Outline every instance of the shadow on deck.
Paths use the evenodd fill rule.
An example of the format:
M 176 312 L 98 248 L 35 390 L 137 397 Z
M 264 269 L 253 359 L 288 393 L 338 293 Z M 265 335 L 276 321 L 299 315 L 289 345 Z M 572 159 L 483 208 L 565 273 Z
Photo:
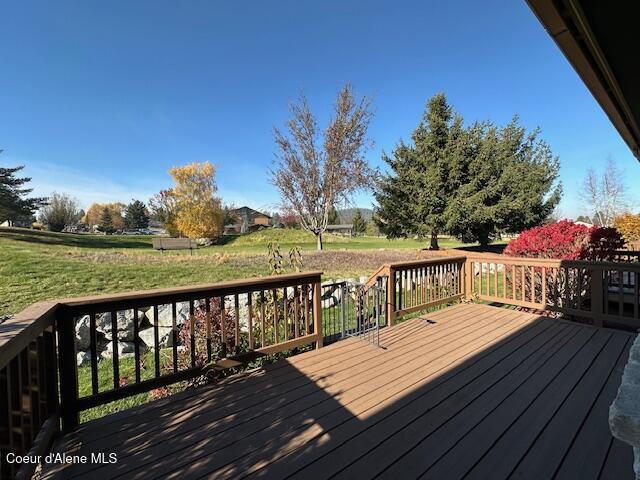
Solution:
M 228 379 L 223 384 L 199 388 L 85 424 L 59 441 L 53 450 L 79 456 L 99 452 L 117 453 L 117 464 L 78 464 L 45 468 L 43 478 L 279 478 L 490 478 L 633 478 L 631 449 L 610 436 L 607 420 L 608 408 L 615 397 L 633 334 L 587 326 L 484 305 L 458 305 L 407 322 L 381 333 L 383 350 L 351 338 L 325 348 L 292 357 L 266 369 Z

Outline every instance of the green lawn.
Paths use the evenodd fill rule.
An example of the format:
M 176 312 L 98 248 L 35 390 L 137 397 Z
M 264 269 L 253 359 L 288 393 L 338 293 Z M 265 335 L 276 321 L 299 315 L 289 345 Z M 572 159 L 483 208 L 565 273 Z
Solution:
M 327 235 L 325 241 L 326 251 L 316 253 L 313 235 L 297 230 L 268 230 L 227 239 L 225 244 L 198 249 L 192 257 L 188 251 L 166 252 L 163 256 L 151 248 L 151 236 L 107 236 L 54 233 L 0 228 L 0 315 L 16 313 L 35 301 L 85 295 L 213 282 L 236 278 L 252 277 L 269 274 L 266 252 L 269 240 L 279 242 L 285 262 L 291 246 L 301 246 L 305 270 L 322 270 L 327 278 L 367 276 L 385 262 L 415 259 L 427 242 L 366 237 L 349 238 Z M 460 244 L 443 238 L 442 246 L 452 247 Z
M 388 240 L 384 238 L 365 237 L 349 238 L 332 235 L 325 236 L 323 252 L 315 252 L 315 239 L 311 234 L 297 230 L 265 230 L 247 235 L 225 238 L 224 244 L 198 249 L 192 257 L 188 251 L 159 253 L 151 248 L 152 237 L 142 236 L 108 236 L 52 233 L 0 227 L 0 315 L 17 313 L 30 304 L 39 300 L 211 282 L 269 274 L 267 246 L 272 240 L 280 245 L 286 263 L 290 247 L 297 246 L 302 249 L 304 270 L 322 270 L 326 278 L 336 278 L 368 276 L 381 265 L 388 262 L 415 259 L 428 243 L 415 240 Z M 147 401 L 152 394 L 145 393 L 82 413 L 83 421 Z M 99 363 L 99 391 L 113 388 L 111 360 L 105 359 Z M 91 373 L 88 365 L 78 369 L 80 396 L 91 394 Z M 133 378 L 133 358 L 122 358 L 120 365 L 120 378 Z M 143 357 L 142 379 L 153 376 L 153 355 L 146 353 Z M 329 318 L 330 311 L 326 309 L 324 321 L 326 330 L 338 332 L 340 326 L 335 323 L 339 313 L 334 307 L 333 318 Z M 442 238 L 441 247 L 459 246 L 457 242 Z M 167 367 L 164 351 L 161 362 L 163 370 Z

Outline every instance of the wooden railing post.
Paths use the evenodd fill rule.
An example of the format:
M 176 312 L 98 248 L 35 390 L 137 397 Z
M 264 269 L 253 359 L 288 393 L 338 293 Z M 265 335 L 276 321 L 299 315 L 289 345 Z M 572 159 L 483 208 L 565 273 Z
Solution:
M 78 385 L 75 346 L 75 331 L 73 319 L 61 311 L 57 317 L 57 328 L 59 336 L 59 360 L 60 382 L 61 411 L 62 427 L 63 431 L 68 431 L 79 424 L 79 419 L 77 402 L 78 398 Z
M 603 326 L 603 321 L 604 303 L 603 280 L 602 269 L 594 266 L 592 267 L 591 286 L 591 312 L 593 316 L 593 324 L 596 326 Z
M 463 289 L 464 299 L 467 301 L 471 301 L 473 297 L 473 261 L 467 257 L 464 261 L 464 284 Z
M 45 377 L 46 403 L 47 414 L 59 414 L 58 391 L 58 369 L 56 368 L 57 358 L 56 339 L 54 327 L 50 325 L 43 333 L 43 350 L 45 370 L 44 373 Z M 59 425 L 56 425 L 56 432 L 59 428 Z
M 322 348 L 323 344 L 323 324 L 321 301 L 321 286 L 320 279 L 313 284 L 313 309 L 314 331 L 317 339 L 316 342 L 316 349 Z
M 391 266 L 388 271 L 387 290 L 387 310 L 386 308 L 387 324 L 389 326 L 393 326 L 395 318 L 395 312 L 396 308 L 395 301 L 396 286 L 395 279 L 395 271 Z

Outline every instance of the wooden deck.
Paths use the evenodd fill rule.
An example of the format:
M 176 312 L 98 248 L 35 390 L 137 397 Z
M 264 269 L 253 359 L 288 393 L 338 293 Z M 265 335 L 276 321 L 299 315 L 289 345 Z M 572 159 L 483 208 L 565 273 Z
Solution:
M 608 408 L 615 396 L 633 335 L 626 332 L 586 326 L 483 305 L 458 305 L 407 322 L 381 332 L 381 349 L 352 338 L 287 360 L 263 370 L 232 378 L 220 385 L 204 387 L 88 423 L 59 441 L 54 450 L 88 455 L 92 452 L 117 453 L 117 464 L 76 464 L 63 469 L 45 468 L 43 478 L 234 478 L 245 477 L 314 479 L 319 478 L 477 478 L 586 479 L 590 478 L 633 479 L 632 450 L 610 436 L 607 420 Z

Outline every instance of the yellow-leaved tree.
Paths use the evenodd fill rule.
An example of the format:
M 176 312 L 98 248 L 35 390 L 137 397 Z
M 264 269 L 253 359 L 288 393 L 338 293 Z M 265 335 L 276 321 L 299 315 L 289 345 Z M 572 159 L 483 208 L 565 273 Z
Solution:
M 82 220 L 83 222 L 92 227 L 95 225 L 100 225 L 104 210 L 107 209 L 111 215 L 112 221 L 112 225 L 115 230 L 120 230 L 124 229 L 124 222 L 123 213 L 126 206 L 122 203 L 117 202 L 115 203 L 104 203 L 106 204 L 93 203 L 87 210 Z
M 626 213 L 619 216 L 614 219 L 614 226 L 623 236 L 627 243 L 639 244 L 640 240 L 640 215 L 634 215 L 630 213 Z
M 221 235 L 223 227 L 223 212 L 221 200 L 215 195 L 217 190 L 215 182 L 215 168 L 208 162 L 200 163 L 196 162 L 185 166 L 172 168 L 169 172 L 175 183 L 175 187 L 169 191 L 174 200 L 175 213 L 171 220 L 176 231 L 183 236 L 191 238 L 207 238 L 212 239 Z

